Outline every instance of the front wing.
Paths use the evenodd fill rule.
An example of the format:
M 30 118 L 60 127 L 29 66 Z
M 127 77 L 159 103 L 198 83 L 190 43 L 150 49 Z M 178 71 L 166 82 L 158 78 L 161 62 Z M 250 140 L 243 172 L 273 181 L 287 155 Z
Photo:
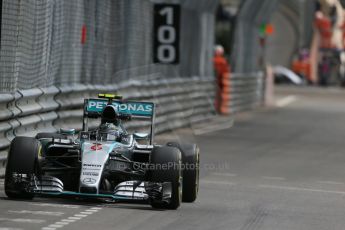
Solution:
M 18 184 L 21 188 L 27 192 L 32 193 L 38 196 L 67 197 L 73 197 L 96 198 L 103 199 L 112 200 L 116 202 L 137 201 L 148 201 L 153 200 L 165 203 L 169 203 L 171 198 L 171 183 L 160 183 L 136 181 L 126 181 L 121 183 L 117 185 L 112 193 L 103 194 L 83 193 L 82 192 L 66 191 L 64 190 L 62 181 L 55 177 L 49 176 L 42 176 L 39 178 L 33 175 L 29 176 L 24 174 L 13 174 L 13 185 L 18 188 Z

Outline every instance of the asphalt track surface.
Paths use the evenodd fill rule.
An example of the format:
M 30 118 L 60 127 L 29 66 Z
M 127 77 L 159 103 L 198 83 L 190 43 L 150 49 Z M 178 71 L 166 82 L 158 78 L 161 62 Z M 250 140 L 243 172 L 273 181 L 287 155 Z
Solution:
M 160 137 L 161 140 L 180 137 L 181 139 L 198 142 L 202 151 L 201 168 L 201 181 L 199 197 L 196 203 L 183 205 L 176 211 L 153 210 L 147 205 L 123 204 L 113 204 L 90 201 L 83 201 L 63 199 L 37 198 L 32 201 L 18 201 L 8 200 L 3 193 L 3 181 L 0 181 L 0 230 L 9 229 L 43 229 L 47 230 L 62 229 L 124 229 L 162 229 L 169 230 L 184 229 L 279 230 L 345 230 L 345 92 L 335 89 L 314 89 L 278 88 L 277 93 L 277 107 L 244 114 L 237 117 L 233 128 L 227 129 L 229 124 L 213 125 L 214 129 L 200 132 L 200 127 L 195 127 Z M 195 137 L 192 133 L 205 133 Z

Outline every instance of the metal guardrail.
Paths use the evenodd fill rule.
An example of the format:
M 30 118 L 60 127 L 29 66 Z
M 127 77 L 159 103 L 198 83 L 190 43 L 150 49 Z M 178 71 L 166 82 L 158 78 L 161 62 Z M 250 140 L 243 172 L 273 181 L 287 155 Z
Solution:
M 38 88 L 28 90 L 18 91 L 14 94 L 2 94 L 0 101 L 0 150 L 6 149 L 9 145 L 9 143 L 15 136 L 22 135 L 33 136 L 38 132 L 43 131 L 54 132 L 61 127 L 81 129 L 82 119 L 81 121 L 84 98 L 95 97 L 101 92 L 123 92 L 123 96 L 128 99 L 145 100 L 151 100 L 157 103 L 157 117 L 164 117 L 170 116 L 174 113 L 185 113 L 190 110 L 201 106 L 208 107 L 210 114 L 214 113 L 212 102 L 214 87 L 213 80 L 204 78 L 194 78 L 190 79 L 181 79 L 159 80 L 148 82 L 131 81 L 116 85 L 109 85 L 105 86 L 97 85 L 83 85 L 79 84 L 71 86 L 60 87 Z M 161 128 L 162 131 L 167 128 Z
M 245 74 L 232 74 L 230 77 L 230 90 L 229 94 L 230 100 L 229 106 L 230 108 L 230 112 L 233 113 L 240 112 L 252 109 L 263 104 L 264 100 L 265 83 L 265 79 L 263 73 L 259 73 Z
M 15 100 L 15 99 L 14 95 L 8 94 L 1 94 L 0 101 L 0 121 L 8 119 L 13 116 L 13 115 L 12 111 L 8 108 L 8 104 L 11 102 Z
M 155 133 L 160 133 L 190 125 L 195 122 L 200 122 L 212 118 L 216 113 L 214 108 L 215 88 L 215 83 L 213 78 L 203 78 L 195 77 L 193 78 L 179 78 L 149 81 L 145 82 L 134 81 L 130 81 L 114 85 L 83 85 L 79 84 L 71 86 L 60 87 L 38 88 L 28 90 L 18 91 L 14 94 L 3 94 L 0 98 L 0 176 L 3 175 L 8 148 L 12 139 L 16 136 L 34 136 L 39 132 L 57 132 L 59 128 L 74 128 L 81 131 L 84 98 L 95 97 L 101 92 L 120 92 L 127 99 L 148 101 L 152 101 L 157 104 Z M 263 85 L 264 80 L 263 76 L 256 74 L 251 75 L 233 74 L 230 80 L 230 101 L 229 105 L 232 113 L 250 109 L 260 104 L 263 99 Z M 132 130 L 140 129 L 144 124 L 139 121 L 134 121 L 129 123 L 128 128 Z M 95 127 L 99 124 L 95 122 L 90 122 L 91 127 Z

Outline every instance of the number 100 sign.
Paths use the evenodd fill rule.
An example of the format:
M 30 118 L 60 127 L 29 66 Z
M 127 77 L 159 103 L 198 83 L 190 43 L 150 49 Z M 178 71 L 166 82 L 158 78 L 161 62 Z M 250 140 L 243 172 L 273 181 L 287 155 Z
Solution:
M 154 50 L 154 63 L 173 64 L 179 64 L 179 50 L 180 28 L 180 5 L 174 4 L 154 4 L 154 36 L 153 40 L 154 42 L 153 46 Z

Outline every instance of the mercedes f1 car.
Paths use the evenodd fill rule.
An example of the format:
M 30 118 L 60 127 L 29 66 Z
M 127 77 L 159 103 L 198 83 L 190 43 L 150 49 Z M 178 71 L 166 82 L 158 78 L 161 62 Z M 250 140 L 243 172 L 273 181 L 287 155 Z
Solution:
M 165 145 L 156 145 L 153 141 L 154 133 L 155 103 L 132 101 L 126 101 L 115 95 L 102 94 L 96 99 L 85 99 L 84 105 L 83 128 L 76 136 L 75 130 L 62 130 L 58 133 L 39 133 L 34 137 L 14 137 L 9 150 L 5 178 L 5 194 L 12 199 L 31 199 L 36 196 L 80 197 L 97 198 L 119 202 L 145 202 L 158 209 L 177 209 L 182 202 L 194 202 L 198 196 L 199 178 L 199 147 L 194 144 L 169 143 Z M 147 119 L 150 123 L 150 131 L 146 133 L 128 133 L 123 124 L 133 119 Z M 94 129 L 89 128 L 90 120 L 100 122 Z

